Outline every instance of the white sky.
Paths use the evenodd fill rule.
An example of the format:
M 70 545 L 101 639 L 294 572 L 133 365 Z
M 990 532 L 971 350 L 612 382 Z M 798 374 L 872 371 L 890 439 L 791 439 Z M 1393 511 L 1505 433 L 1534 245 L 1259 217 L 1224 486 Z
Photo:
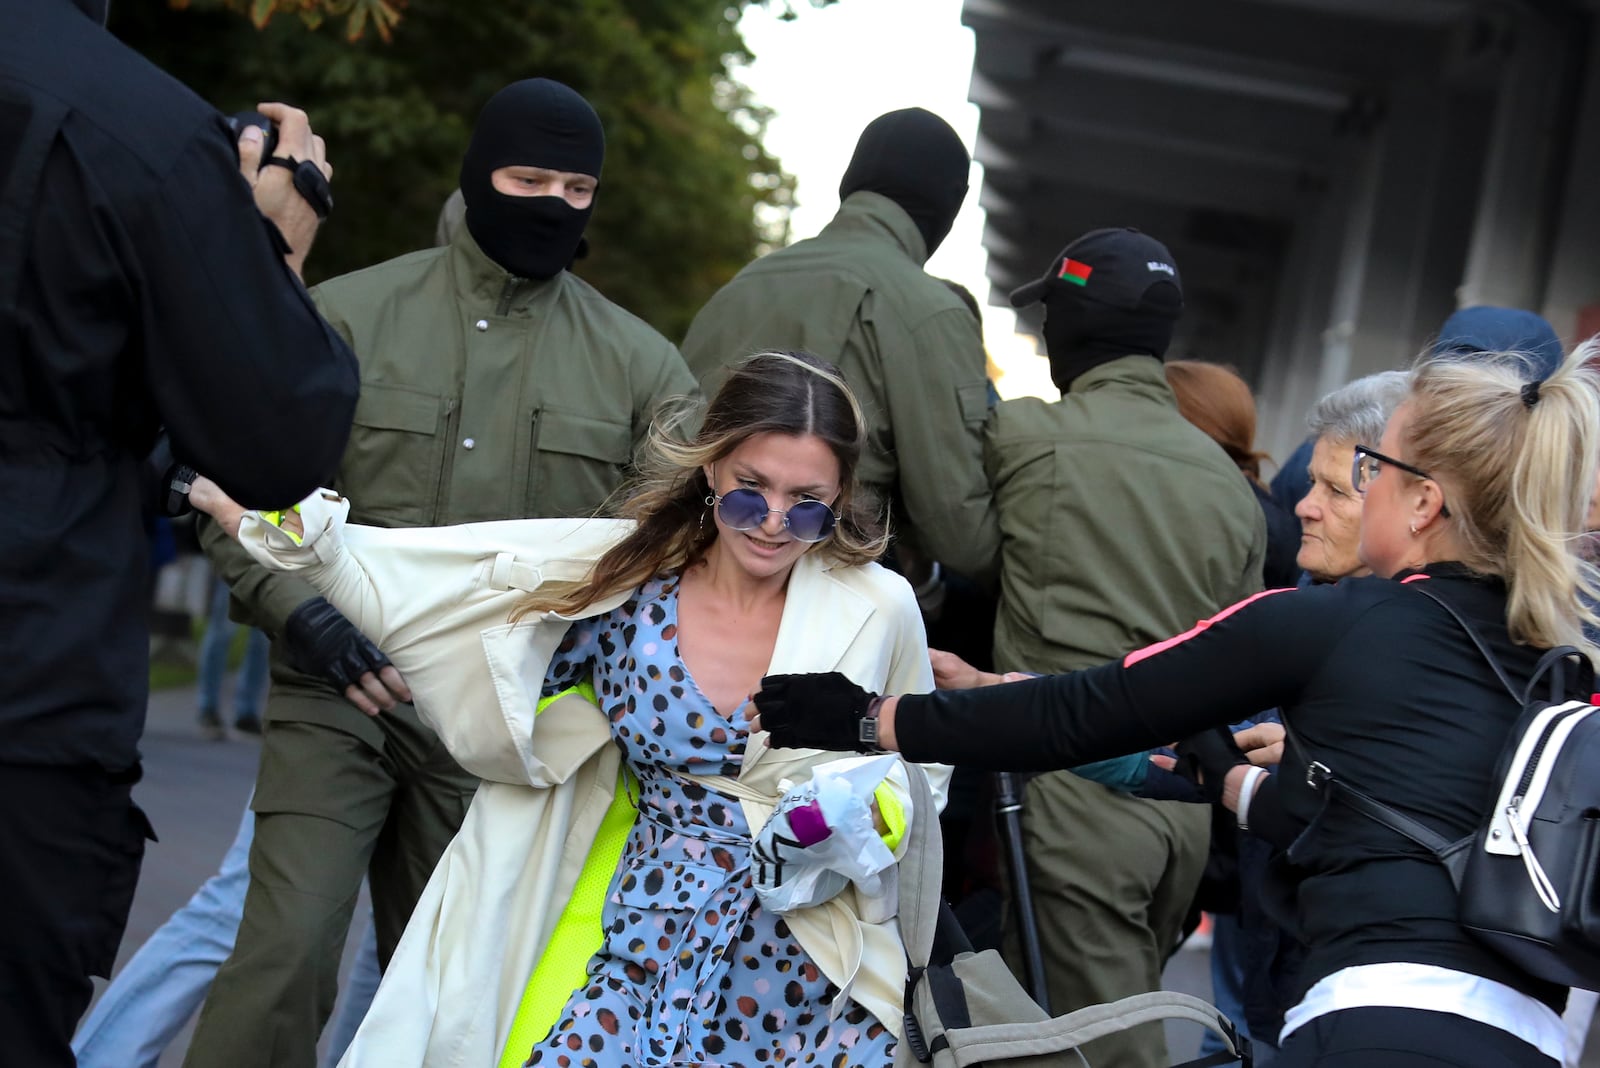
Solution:
M 736 74 L 762 104 L 775 111 L 764 144 L 797 180 L 796 206 L 790 219 L 794 241 L 815 235 L 838 209 L 837 187 L 861 129 L 874 117 L 895 109 L 918 105 L 945 118 L 971 150 L 976 138 L 979 113 L 966 99 L 974 52 L 973 33 L 960 22 L 961 0 L 845 0 L 818 10 L 806 0 L 790 0 L 799 17 L 788 23 L 777 18 L 783 4 L 749 6 L 739 25 L 743 37 L 756 59 Z M 1011 309 L 989 305 L 982 244 L 983 213 L 978 203 L 983 168 L 974 162 L 968 196 L 949 236 L 926 265 L 929 273 L 965 284 L 984 306 L 984 332 L 987 348 L 1004 373 L 997 385 L 1003 396 L 1034 395 L 1055 398 L 1045 359 L 1036 355 L 1031 343 L 1016 336 Z

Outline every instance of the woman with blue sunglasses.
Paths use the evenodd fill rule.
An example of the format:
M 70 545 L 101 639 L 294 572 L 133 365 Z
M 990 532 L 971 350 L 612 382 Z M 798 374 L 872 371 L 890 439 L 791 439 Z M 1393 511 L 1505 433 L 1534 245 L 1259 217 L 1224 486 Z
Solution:
M 392 656 L 427 720 L 461 764 L 484 779 L 461 832 L 439 863 L 344 1065 L 496 1064 L 702 1065 L 808 1062 L 889 1068 L 900 1036 L 906 965 L 892 894 L 843 893 L 777 914 L 758 896 L 751 843 L 785 795 L 837 754 L 770 748 L 746 727 L 749 696 L 769 672 L 839 671 L 874 690 L 928 692 L 933 683 L 919 611 L 907 582 L 875 563 L 889 541 L 879 507 L 856 489 L 865 430 L 858 404 L 833 366 L 809 354 L 767 352 L 734 367 L 689 438 L 682 418 L 657 425 L 619 519 L 537 520 L 393 531 L 343 525 L 347 502 L 318 494 L 283 527 L 218 500 L 204 483 L 195 506 L 210 511 L 270 567 L 299 571 Z M 896 760 L 856 830 L 881 839 L 898 861 L 912 820 L 937 817 L 908 808 L 908 770 Z M 949 771 L 931 768 L 937 796 Z

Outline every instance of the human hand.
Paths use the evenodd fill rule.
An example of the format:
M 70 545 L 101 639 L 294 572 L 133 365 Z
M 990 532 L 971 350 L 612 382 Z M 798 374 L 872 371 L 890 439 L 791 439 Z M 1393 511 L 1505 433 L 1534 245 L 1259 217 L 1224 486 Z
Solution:
M 1263 722 L 1235 733 L 1233 737 L 1235 743 L 1253 765 L 1265 767 L 1274 766 L 1282 761 L 1286 732 L 1281 723 Z
M 877 752 L 878 746 L 863 738 L 863 723 L 874 696 L 839 672 L 830 673 L 770 675 L 765 677 L 746 714 L 751 731 L 765 730 L 768 734 L 768 745 L 780 748 L 813 748 L 838 751 Z
M 285 260 L 298 276 L 302 271 L 304 262 L 321 222 L 315 210 L 295 186 L 293 170 L 279 166 L 263 166 L 264 139 L 260 127 L 247 124 L 241 132 L 238 145 L 241 172 L 252 188 L 258 209 L 277 226 L 291 249 Z M 332 167 L 326 158 L 326 147 L 322 138 L 314 134 L 305 111 L 280 103 L 260 103 L 257 111 L 278 125 L 277 157 L 298 161 L 309 160 L 319 168 L 325 178 L 331 180 Z
M 936 688 L 953 690 L 974 688 L 997 684 L 1003 681 L 1000 675 L 981 671 L 954 653 L 929 648 L 929 657 L 933 672 Z
M 321 676 L 342 687 L 347 700 L 370 717 L 390 710 L 399 702 L 411 700 L 411 694 L 399 672 L 376 646 L 323 597 L 315 597 L 298 606 L 285 623 L 282 635 L 291 662 L 301 670 Z
M 1234 742 L 1233 735 L 1225 728 L 1215 728 L 1195 735 L 1178 743 L 1176 750 L 1178 757 L 1174 770 L 1198 785 L 1209 802 L 1217 803 L 1222 800 L 1224 786 L 1230 770 L 1235 766 L 1248 765 L 1249 760 Z

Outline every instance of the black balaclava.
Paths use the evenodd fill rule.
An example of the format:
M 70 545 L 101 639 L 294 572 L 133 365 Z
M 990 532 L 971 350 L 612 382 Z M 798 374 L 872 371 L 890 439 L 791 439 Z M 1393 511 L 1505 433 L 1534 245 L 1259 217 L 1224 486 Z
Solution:
M 592 207 L 575 209 L 559 196 L 520 197 L 500 193 L 493 188 L 491 173 L 504 166 L 523 165 L 600 177 L 604 156 L 604 134 L 598 117 L 586 100 L 571 88 L 553 80 L 538 78 L 515 82 L 494 95 L 480 113 L 461 168 L 460 187 L 467 207 L 466 226 L 481 249 L 493 260 L 515 276 L 547 281 L 565 269 L 575 259 Z
M 1120 308 L 1061 288 L 1046 298 L 1044 332 L 1052 382 L 1064 393 L 1076 378 L 1097 366 L 1129 355 L 1145 354 L 1162 359 L 1171 341 L 1181 303 L 1176 286 L 1153 285 L 1140 309 Z
M 862 133 L 840 185 L 841 200 L 858 191 L 874 191 L 894 201 L 911 216 L 925 242 L 927 254 L 931 256 L 948 233 L 968 191 L 970 156 L 954 130 L 941 118 L 919 107 L 888 112 L 869 123 Z

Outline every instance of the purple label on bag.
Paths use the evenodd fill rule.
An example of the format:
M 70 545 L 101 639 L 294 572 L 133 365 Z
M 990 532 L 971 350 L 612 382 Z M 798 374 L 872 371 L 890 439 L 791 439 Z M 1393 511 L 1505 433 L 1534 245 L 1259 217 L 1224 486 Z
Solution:
M 790 810 L 788 816 L 790 826 L 795 838 L 802 848 L 809 847 L 825 840 L 832 834 L 822 814 L 819 803 L 814 799 L 802 805 Z

